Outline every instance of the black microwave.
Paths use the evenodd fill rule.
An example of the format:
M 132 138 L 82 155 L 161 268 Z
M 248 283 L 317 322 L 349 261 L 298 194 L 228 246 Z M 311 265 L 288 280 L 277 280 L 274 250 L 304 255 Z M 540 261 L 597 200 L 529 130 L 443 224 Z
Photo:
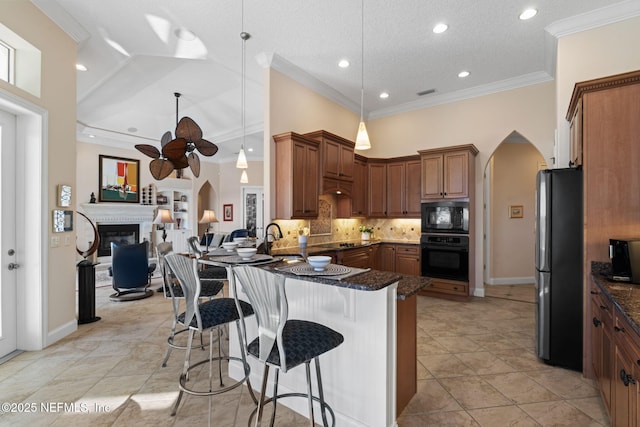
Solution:
M 630 240 L 610 239 L 610 245 L 609 249 L 612 266 L 612 279 L 618 281 L 622 281 L 634 283 L 640 283 L 640 240 Z
M 447 202 L 443 201 L 441 202 L 425 202 L 421 204 L 421 229 L 422 233 L 444 233 L 469 234 L 469 202 L 451 201 Z

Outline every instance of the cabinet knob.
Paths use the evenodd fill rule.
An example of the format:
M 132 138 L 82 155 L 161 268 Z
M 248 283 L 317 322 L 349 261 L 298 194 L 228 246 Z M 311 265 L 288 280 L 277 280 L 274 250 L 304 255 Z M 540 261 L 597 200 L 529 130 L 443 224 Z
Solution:
M 597 327 L 603 323 L 600 320 L 595 317 L 592 320 L 595 327 Z
M 600 308 L 603 310 L 608 310 L 608 307 L 603 305 L 600 305 Z
M 614 330 L 617 332 L 625 332 L 625 328 L 624 327 L 622 328 L 615 326 L 614 325 Z
M 599 292 L 594 290 L 591 290 L 590 293 L 594 295 L 600 294 L 599 293 Z
M 626 372 L 625 369 L 621 369 L 620 373 L 620 377 L 625 386 L 629 386 L 629 384 L 636 384 L 636 382 L 631 375 Z

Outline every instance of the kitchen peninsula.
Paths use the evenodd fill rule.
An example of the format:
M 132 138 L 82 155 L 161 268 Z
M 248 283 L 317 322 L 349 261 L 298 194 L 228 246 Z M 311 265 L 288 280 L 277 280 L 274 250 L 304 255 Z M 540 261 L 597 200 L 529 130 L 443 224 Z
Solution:
M 290 317 L 318 322 L 341 333 L 345 340 L 341 346 L 321 357 L 325 398 L 335 413 L 337 426 L 396 426 L 396 417 L 416 391 L 416 294 L 430 283 L 430 279 L 418 276 L 405 276 L 390 272 L 370 270 L 340 279 L 318 276 L 298 276 L 288 270 L 293 265 L 283 261 L 259 266 L 287 277 L 286 286 Z M 306 390 L 306 381 L 303 370 L 294 369 L 288 373 L 280 375 L 279 390 L 284 393 Z M 286 399 L 278 402 L 306 416 L 306 399 Z M 259 385 L 263 367 L 250 357 L 251 381 Z M 231 356 L 237 356 L 238 338 L 234 328 L 229 328 Z M 240 379 L 244 372 L 238 363 L 230 363 L 229 376 Z M 248 337 L 255 336 L 256 324 L 254 319 L 247 319 Z M 242 299 L 244 295 L 239 287 L 239 295 Z M 269 395 L 273 387 L 268 387 Z

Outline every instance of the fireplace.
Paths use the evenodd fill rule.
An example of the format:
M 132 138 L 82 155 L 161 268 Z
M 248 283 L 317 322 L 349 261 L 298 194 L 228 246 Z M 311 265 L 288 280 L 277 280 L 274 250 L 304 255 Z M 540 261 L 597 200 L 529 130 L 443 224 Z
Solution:
M 139 224 L 98 224 L 97 227 L 100 238 L 100 243 L 97 254 L 99 257 L 104 256 L 111 256 L 111 243 L 113 242 L 119 244 L 132 244 L 140 242 L 140 228 Z

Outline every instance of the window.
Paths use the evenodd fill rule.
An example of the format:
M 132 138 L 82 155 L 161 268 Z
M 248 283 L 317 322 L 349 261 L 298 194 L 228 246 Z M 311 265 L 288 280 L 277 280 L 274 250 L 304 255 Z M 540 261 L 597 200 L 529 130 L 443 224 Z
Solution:
M 0 79 L 13 84 L 13 72 L 14 66 L 15 50 L 11 46 L 0 40 Z

